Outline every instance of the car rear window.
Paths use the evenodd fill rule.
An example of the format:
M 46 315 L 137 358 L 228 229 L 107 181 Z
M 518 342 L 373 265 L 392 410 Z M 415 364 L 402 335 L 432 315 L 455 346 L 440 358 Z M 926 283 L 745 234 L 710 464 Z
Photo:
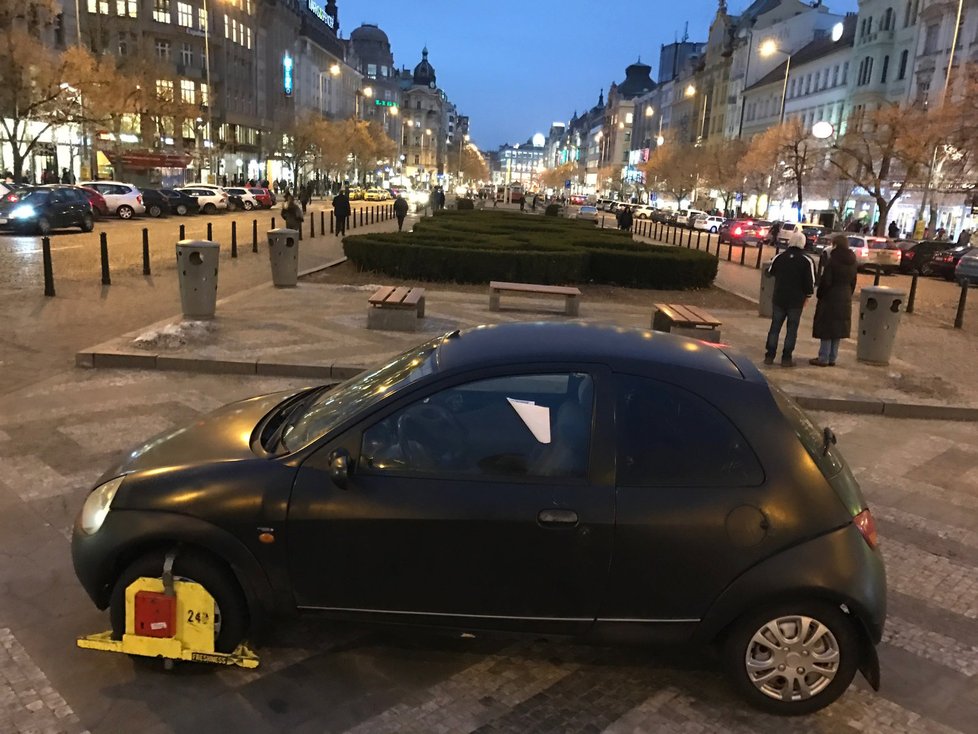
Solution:
M 893 242 L 885 240 L 868 240 L 868 245 L 870 249 L 880 249 L 895 250 L 900 248 Z
M 831 445 L 825 450 L 823 431 L 818 428 L 799 405 L 789 396 L 774 385 L 769 385 L 776 402 L 782 413 L 792 427 L 807 452 L 822 472 L 825 477 L 829 478 L 839 473 L 845 464 L 835 445 Z

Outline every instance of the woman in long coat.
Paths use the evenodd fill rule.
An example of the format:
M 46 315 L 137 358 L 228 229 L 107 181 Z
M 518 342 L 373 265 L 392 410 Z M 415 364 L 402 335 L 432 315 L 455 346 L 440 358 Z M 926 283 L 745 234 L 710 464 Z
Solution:
M 832 240 L 832 248 L 828 256 L 816 290 L 817 303 L 813 323 L 813 336 L 821 340 L 818 357 L 810 359 L 810 364 L 823 367 L 834 366 L 837 359 L 840 340 L 851 336 L 852 297 L 856 284 L 857 266 L 855 254 L 850 249 L 846 235 L 837 233 Z

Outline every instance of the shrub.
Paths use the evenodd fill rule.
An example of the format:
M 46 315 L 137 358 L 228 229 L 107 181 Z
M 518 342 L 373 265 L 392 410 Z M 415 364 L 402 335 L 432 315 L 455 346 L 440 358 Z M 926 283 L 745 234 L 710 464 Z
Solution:
M 718 262 L 715 257 L 704 252 L 660 245 L 648 245 L 633 241 L 629 233 L 613 229 L 595 229 L 590 222 L 550 217 L 530 217 L 515 213 L 471 211 L 441 211 L 416 223 L 413 232 L 399 235 L 388 233 L 349 236 L 344 239 L 344 252 L 358 268 L 409 279 L 482 283 L 493 279 L 553 284 L 591 281 L 646 288 L 677 289 L 709 287 L 716 275 Z
M 545 216 L 549 216 L 554 217 L 558 216 L 560 208 L 558 204 L 552 203 L 548 204 L 545 210 Z
M 458 198 L 456 204 L 457 210 L 474 210 L 474 202 L 472 199 L 464 198 Z

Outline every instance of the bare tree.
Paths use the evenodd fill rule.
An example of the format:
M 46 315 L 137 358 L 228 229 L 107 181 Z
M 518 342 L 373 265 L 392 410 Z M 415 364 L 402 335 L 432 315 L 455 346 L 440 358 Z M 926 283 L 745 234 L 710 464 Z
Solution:
M 683 199 L 687 199 L 694 194 L 697 189 L 703 186 L 705 180 L 702 173 L 703 161 L 702 149 L 687 143 L 678 143 L 671 140 L 656 148 L 646 163 L 642 167 L 648 186 L 658 191 L 669 194 L 675 198 L 678 207 Z
M 846 131 L 833 147 L 830 162 L 842 175 L 866 191 L 875 199 L 878 210 L 878 218 L 875 231 L 877 235 L 885 235 L 890 210 L 911 182 L 919 181 L 930 162 L 935 145 L 939 143 L 943 132 L 935 117 L 929 117 L 925 111 L 913 108 L 901 108 L 895 104 L 885 104 L 880 107 L 851 117 Z
M 748 151 L 751 157 L 753 172 L 759 173 L 766 167 L 774 187 L 789 187 L 797 204 L 799 214 L 803 216 L 804 208 L 804 192 L 819 161 L 824 150 L 824 145 L 814 139 L 805 125 L 798 119 L 791 119 L 777 126 L 767 129 L 750 140 Z
M 737 169 L 747 147 L 745 142 L 741 140 L 725 140 L 723 141 L 711 141 L 702 147 L 700 154 L 704 184 L 716 190 L 723 200 L 725 212 L 730 210 L 732 202 L 737 193 L 743 190 L 743 177 Z

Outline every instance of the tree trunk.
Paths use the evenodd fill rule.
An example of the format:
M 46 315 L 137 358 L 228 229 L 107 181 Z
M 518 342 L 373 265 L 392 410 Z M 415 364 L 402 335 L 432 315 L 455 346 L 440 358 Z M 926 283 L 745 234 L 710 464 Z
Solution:
M 882 197 L 875 197 L 879 214 L 876 226 L 873 233 L 878 236 L 886 236 L 886 229 L 888 222 L 888 217 L 891 206 L 891 203 Z
M 803 189 L 801 177 L 799 175 L 796 180 L 797 196 L 797 211 L 798 221 L 804 221 L 803 196 Z

